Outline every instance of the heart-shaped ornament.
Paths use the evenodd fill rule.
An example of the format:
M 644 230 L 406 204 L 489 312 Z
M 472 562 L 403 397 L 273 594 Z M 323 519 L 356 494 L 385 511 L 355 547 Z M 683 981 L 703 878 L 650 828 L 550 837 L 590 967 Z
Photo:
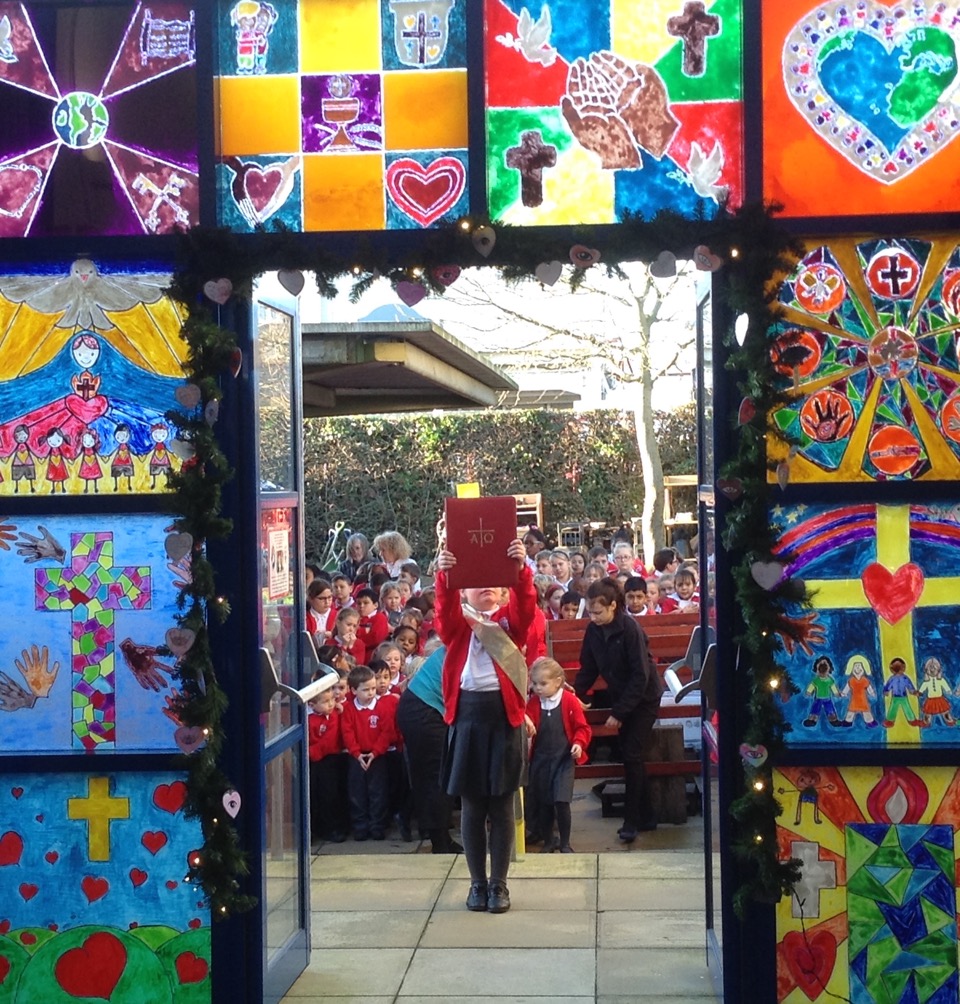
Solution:
M 759 769 L 766 761 L 768 757 L 768 752 L 765 746 L 761 744 L 754 744 L 742 743 L 739 747 L 739 752 L 742 759 L 746 765 L 754 769 Z
M 570 260 L 575 267 L 583 269 L 589 268 L 600 260 L 601 256 L 601 251 L 578 244 L 571 247 L 569 253 Z
M 866 599 L 877 614 L 890 624 L 895 624 L 914 609 L 923 591 L 925 583 L 924 573 L 918 565 L 911 563 L 901 565 L 894 573 L 878 563 L 872 563 L 865 568 L 861 576 L 861 581 Z
M 723 265 L 723 260 L 712 252 L 706 245 L 699 245 L 694 249 L 693 256 L 694 265 L 697 270 L 713 272 L 718 270 Z
M 241 808 L 241 795 L 235 790 L 232 789 L 225 792 L 222 799 L 224 808 L 231 818 L 236 818 Z
M 669 278 L 677 275 L 676 261 L 676 257 L 672 252 L 665 250 L 660 253 L 655 260 L 650 263 L 649 268 L 650 275 L 655 278 Z
M 174 741 L 178 747 L 183 753 L 188 755 L 196 751 L 205 741 L 205 737 L 202 729 L 197 726 L 179 726 L 174 733 Z
M 180 627 L 175 627 L 167 630 L 165 634 L 165 643 L 167 647 L 178 659 L 188 652 L 195 642 L 196 634 L 192 629 Z
M 223 305 L 229 300 L 233 292 L 233 284 L 228 278 L 221 278 L 214 280 L 210 280 L 205 283 L 203 287 L 204 294 L 212 301 L 218 304 Z
M 738 425 L 743 426 L 749 424 L 757 416 L 756 407 L 753 401 L 749 398 L 743 398 L 740 404 L 738 412 Z
M 175 391 L 175 398 L 180 405 L 186 409 L 191 410 L 197 407 L 202 399 L 202 395 L 200 387 L 191 383 L 183 385 L 177 387 Z
M 496 233 L 493 228 L 485 224 L 475 227 L 471 233 L 471 241 L 476 251 L 484 257 L 489 257 L 493 250 L 496 242 Z
M 238 347 L 236 347 L 232 350 L 229 365 L 230 371 L 233 377 L 237 377 L 241 371 L 243 360 L 243 355 L 242 350 Z
M 186 532 L 176 532 L 166 535 L 164 542 L 164 548 L 168 558 L 171 562 L 176 563 L 192 551 L 193 543 L 193 539 L 192 535 Z
M 756 561 L 751 564 L 750 569 L 754 581 L 764 590 L 769 591 L 775 588 L 783 578 L 785 569 L 780 562 L 772 562 Z
M 740 498 L 743 492 L 743 485 L 741 479 L 737 478 L 732 478 L 728 479 L 718 479 L 716 483 L 716 487 L 724 497 L 731 501 L 735 501 Z
M 169 444 L 170 452 L 184 462 L 192 460 L 196 454 L 196 448 L 192 442 L 174 437 Z
M 449 287 L 458 279 L 461 273 L 461 267 L 454 265 L 445 265 L 434 267 L 431 271 L 431 275 L 436 283 L 444 287 Z
M 395 291 L 402 302 L 408 306 L 413 307 L 427 296 L 427 290 L 425 286 L 418 282 L 412 282 L 404 280 L 397 283 L 395 287 Z
M 295 297 L 299 296 L 303 289 L 305 284 L 305 278 L 302 271 L 295 269 L 283 269 L 278 271 L 277 276 L 280 285 L 289 293 Z
M 790 477 L 790 466 L 788 461 L 781 461 L 776 468 L 776 478 L 778 485 L 782 491 L 785 491 L 789 483 Z
M 563 264 L 557 260 L 553 260 L 549 262 L 541 262 L 535 269 L 535 277 L 543 284 L 547 286 L 553 286 L 560 278 L 562 274 Z
M 207 424 L 212 427 L 216 422 L 218 418 L 220 405 L 218 399 L 211 399 L 204 408 L 204 418 Z

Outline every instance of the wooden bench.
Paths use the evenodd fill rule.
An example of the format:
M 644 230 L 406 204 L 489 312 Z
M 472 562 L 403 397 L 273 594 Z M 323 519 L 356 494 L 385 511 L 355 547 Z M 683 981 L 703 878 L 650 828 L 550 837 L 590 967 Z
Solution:
M 700 622 L 699 612 L 663 614 L 642 618 L 640 624 L 648 638 L 650 651 L 657 669 L 661 676 L 666 668 L 685 657 L 693 630 Z M 567 682 L 572 685 L 580 668 L 580 651 L 589 619 L 546 621 L 547 654 L 564 666 Z M 653 757 L 644 764 L 648 775 L 653 778 L 675 779 L 682 790 L 685 778 L 700 776 L 700 763 L 698 758 L 689 759 L 683 751 L 682 740 L 678 751 L 676 736 L 657 736 L 655 729 Z M 614 778 L 623 776 L 623 765 L 619 763 L 597 762 L 576 767 L 577 778 Z M 616 730 L 605 727 L 610 710 L 597 708 L 585 711 L 595 739 L 617 735 Z M 658 721 L 691 718 L 691 708 L 674 704 L 668 692 L 667 700 L 661 703 Z M 606 690 L 606 682 L 599 676 L 590 692 Z M 691 680 L 690 670 L 683 666 L 678 675 L 683 682 Z M 679 789 L 673 793 L 673 799 L 686 796 Z M 670 759 L 660 759 L 657 754 L 668 755 Z

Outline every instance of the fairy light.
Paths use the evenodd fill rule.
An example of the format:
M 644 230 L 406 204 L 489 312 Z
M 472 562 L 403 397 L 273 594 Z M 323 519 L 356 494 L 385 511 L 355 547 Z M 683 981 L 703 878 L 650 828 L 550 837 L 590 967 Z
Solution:
M 190 855 L 189 860 L 190 865 L 195 868 L 200 866 L 202 862 L 202 857 L 198 852 L 194 852 L 194 853 Z
M 460 221 L 459 226 L 461 230 L 465 232 L 469 232 L 472 228 L 470 220 L 465 218 Z
M 763 780 L 758 779 L 753 782 L 753 787 L 755 791 L 760 792 L 764 790 L 765 784 Z
M 754 842 L 758 845 L 762 844 L 764 841 L 762 834 L 758 833 L 754 835 Z
M 359 276 L 363 271 L 360 265 L 354 265 L 351 270 L 355 276 Z
M 740 254 L 739 249 L 733 246 L 730 250 L 730 257 L 733 259 L 737 259 Z
M 416 278 L 420 278 L 423 274 L 423 269 L 419 267 L 415 267 L 411 269 L 411 273 L 412 277 Z

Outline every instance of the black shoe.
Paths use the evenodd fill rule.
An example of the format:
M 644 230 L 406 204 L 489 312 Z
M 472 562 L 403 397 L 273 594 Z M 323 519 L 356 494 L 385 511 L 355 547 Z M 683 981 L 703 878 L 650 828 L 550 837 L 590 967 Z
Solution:
M 492 882 L 489 887 L 489 891 L 487 897 L 487 911 L 496 914 L 507 912 L 510 908 L 510 898 L 508 889 L 505 882 Z
M 634 842 L 638 834 L 638 830 L 636 828 L 624 826 L 618 830 L 618 838 L 623 842 L 628 844 Z
M 560 847 L 560 853 L 568 854 L 571 853 L 575 853 L 571 845 L 565 844 Z
M 555 838 L 552 838 L 544 841 L 540 853 L 552 853 L 560 849 L 559 839 Z
M 334 843 L 342 843 L 346 841 L 347 837 L 343 832 L 339 831 L 333 831 L 330 835 L 330 841 Z
M 405 842 L 411 842 L 413 839 L 411 828 L 409 822 L 403 818 L 399 813 L 395 817 L 395 821 L 397 825 L 401 839 Z
M 525 840 L 526 844 L 531 845 L 538 843 L 542 843 L 544 838 L 541 834 L 533 831 L 527 831 L 525 834 Z
M 488 883 L 485 881 L 472 882 L 466 902 L 467 909 L 474 912 L 479 912 L 486 911 L 488 907 Z

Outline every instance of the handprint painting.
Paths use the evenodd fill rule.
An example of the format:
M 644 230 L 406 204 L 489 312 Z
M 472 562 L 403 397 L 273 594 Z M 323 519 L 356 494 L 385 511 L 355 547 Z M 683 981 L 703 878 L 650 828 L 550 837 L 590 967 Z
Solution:
M 788 461 L 790 482 L 832 481 L 953 480 L 960 478 L 960 364 L 957 352 L 957 334 L 960 329 L 960 250 L 953 240 L 902 239 L 861 241 L 841 240 L 812 249 L 782 285 L 778 297 L 784 320 L 770 332 L 770 354 L 790 403 L 775 413 L 774 420 L 795 444 L 795 455 L 788 459 L 782 449 L 776 458 Z
M 166 1 L 157 3 L 59 6 L 0 2 L 0 103 L 5 121 L 0 142 L 0 237 L 87 235 L 157 235 L 188 228 L 199 223 L 195 66 L 196 45 L 195 14 L 188 4 Z M 77 50 L 60 51 L 64 40 L 76 40 Z
M 943 183 L 960 169 L 960 144 L 954 142 L 960 130 L 960 4 L 935 0 L 833 0 L 815 5 L 806 0 L 764 0 L 762 5 L 764 181 L 764 199 L 783 204 L 787 216 L 829 217 L 951 211 L 956 207 L 950 184 Z
M 550 0 L 541 4 L 512 0 L 485 0 L 486 21 L 485 38 L 488 154 L 487 179 L 490 215 L 513 224 L 541 225 L 618 222 L 628 212 L 648 217 L 665 208 L 687 216 L 714 215 L 721 205 L 738 206 L 742 199 L 741 0 L 655 0 L 642 4 L 603 0 L 590 4 L 588 16 L 576 0 Z
M 776 554 L 784 578 L 802 580 L 813 598 L 809 609 L 791 604 L 778 633 L 783 646 L 782 661 L 799 691 L 791 696 L 782 691 L 784 716 L 791 727 L 786 739 L 790 746 L 841 744 L 956 746 L 960 692 L 960 499 L 937 505 L 879 505 L 871 503 L 777 506 L 770 513 L 771 524 L 780 529 Z
M 178 591 L 190 580 L 190 551 L 179 549 L 168 516 L 127 514 L 111 516 L 61 516 L 5 518 L 0 524 L 0 563 L 10 624 L 17 625 L 0 639 L 0 752 L 52 752 L 169 751 L 186 739 L 177 715 L 176 657 L 166 646 L 172 643 L 182 653 L 181 634 L 167 635 L 176 625 Z
M 88 259 L 79 259 L 49 275 L 0 275 L 0 496 L 131 494 L 167 491 L 167 476 L 181 465 L 169 446 L 174 434 L 165 414 L 178 406 L 177 396 L 184 389 L 182 365 L 187 348 L 180 336 L 181 315 L 178 306 L 163 293 L 169 274 L 117 272 Z

